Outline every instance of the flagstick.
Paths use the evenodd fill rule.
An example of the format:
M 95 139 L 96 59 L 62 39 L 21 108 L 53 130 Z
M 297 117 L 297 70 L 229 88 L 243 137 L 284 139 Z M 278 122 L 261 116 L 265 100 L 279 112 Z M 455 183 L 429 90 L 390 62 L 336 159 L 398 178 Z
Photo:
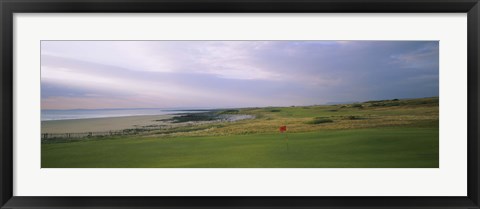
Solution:
M 288 134 L 285 130 L 285 136 L 287 139 L 287 151 L 289 151 L 288 144 Z
M 285 131 L 286 138 L 287 150 L 288 152 L 289 150 L 288 137 L 288 133 Z
M 287 127 L 286 129 L 285 127 L 285 138 L 287 147 L 287 152 L 289 152 L 288 136 Z M 286 128 L 287 122 L 286 124 L 286 121 L 284 121 L 284 122 Z

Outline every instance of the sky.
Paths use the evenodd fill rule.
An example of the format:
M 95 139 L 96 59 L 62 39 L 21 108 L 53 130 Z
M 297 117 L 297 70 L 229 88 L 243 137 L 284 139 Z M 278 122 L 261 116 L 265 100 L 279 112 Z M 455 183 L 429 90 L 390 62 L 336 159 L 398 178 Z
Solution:
M 431 97 L 439 95 L 439 41 L 41 41 L 41 109 L 92 109 L 115 108 L 220 108 L 243 107 L 285 106 L 300 106 L 347 102 L 356 102 L 372 100 Z

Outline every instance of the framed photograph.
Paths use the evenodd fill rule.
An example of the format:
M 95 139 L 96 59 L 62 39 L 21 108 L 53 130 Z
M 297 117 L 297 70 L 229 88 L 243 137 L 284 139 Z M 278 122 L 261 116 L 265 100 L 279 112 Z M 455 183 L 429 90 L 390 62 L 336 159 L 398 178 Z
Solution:
M 1 0 L 1 125 L 0 208 L 321 208 L 479 208 L 479 99 L 479 0 L 454 1 L 450 0 L 387 1 L 354 0 L 336 1 L 262 1 L 168 0 L 135 1 L 123 0 L 101 1 L 17 1 Z

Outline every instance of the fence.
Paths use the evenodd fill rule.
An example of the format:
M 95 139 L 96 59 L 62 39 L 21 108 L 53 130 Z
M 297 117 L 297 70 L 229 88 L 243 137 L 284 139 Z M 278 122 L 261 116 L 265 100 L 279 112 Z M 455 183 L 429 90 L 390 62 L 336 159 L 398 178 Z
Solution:
M 74 139 L 90 137 L 107 136 L 129 135 L 133 135 L 138 134 L 144 132 L 155 130 L 159 130 L 161 128 L 159 127 L 141 127 L 143 128 L 128 129 L 112 131 L 95 132 L 91 132 L 69 133 L 43 133 L 41 134 L 41 138 L 42 140 L 55 139 Z
M 221 118 L 211 121 L 191 121 L 182 123 L 182 125 L 172 126 L 159 125 L 147 126 L 143 126 L 131 129 L 117 130 L 98 132 L 91 132 L 69 133 L 41 133 L 41 140 L 43 141 L 51 139 L 55 139 L 68 140 L 78 139 L 90 137 L 113 136 L 124 135 L 133 135 L 146 132 L 157 130 L 166 130 L 174 128 L 183 127 L 188 127 L 195 126 L 200 124 L 204 124 L 220 122 L 234 122 L 239 120 L 252 119 L 256 117 L 249 115 L 229 115 L 229 117 Z

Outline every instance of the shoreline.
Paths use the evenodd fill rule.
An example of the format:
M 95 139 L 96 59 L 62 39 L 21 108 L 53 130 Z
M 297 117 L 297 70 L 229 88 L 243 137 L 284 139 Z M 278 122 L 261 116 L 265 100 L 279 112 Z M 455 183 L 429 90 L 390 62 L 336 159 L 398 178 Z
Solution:
M 94 116 L 96 114 L 90 115 L 85 116 L 85 113 L 79 114 L 80 117 L 69 116 L 71 117 L 69 118 L 57 118 L 47 117 L 47 119 L 43 120 L 43 115 L 41 118 L 41 122 L 47 121 L 74 120 L 87 119 L 108 118 L 126 117 L 141 116 L 153 116 L 170 115 L 174 115 L 192 113 L 198 113 L 207 112 L 218 111 L 216 110 L 167 110 L 167 111 L 152 113 L 147 113 L 127 114 L 105 115 Z M 42 109 L 42 115 L 44 114 Z
M 98 119 L 117 118 L 123 118 L 132 117 L 136 117 L 161 116 L 174 116 L 182 114 L 186 114 L 184 113 L 174 113 L 170 114 L 164 114 L 146 115 L 133 115 L 115 116 L 102 116 L 98 117 L 80 118 L 71 118 L 59 119 L 45 120 L 41 120 L 42 124 L 44 122 L 63 121 L 67 121 L 82 120 L 89 120 Z
M 150 130 L 180 127 L 188 125 L 198 125 L 216 122 L 232 122 L 240 120 L 251 119 L 256 118 L 251 115 L 219 114 L 215 111 L 205 111 L 203 112 L 177 113 L 157 115 L 144 115 L 124 116 L 112 117 L 90 118 L 69 119 L 57 120 L 51 120 L 41 121 L 41 134 L 57 134 L 78 133 L 119 131 L 136 129 L 141 130 Z M 205 117 L 206 114 L 209 117 Z
M 59 120 L 53 120 L 41 121 L 41 133 L 70 133 L 93 132 L 113 131 L 117 131 L 142 127 L 152 127 L 157 126 L 168 125 L 167 123 L 160 120 L 167 120 L 176 116 L 178 114 L 166 114 L 164 115 L 147 115 L 125 116 L 112 117 L 92 118 L 71 119 Z

